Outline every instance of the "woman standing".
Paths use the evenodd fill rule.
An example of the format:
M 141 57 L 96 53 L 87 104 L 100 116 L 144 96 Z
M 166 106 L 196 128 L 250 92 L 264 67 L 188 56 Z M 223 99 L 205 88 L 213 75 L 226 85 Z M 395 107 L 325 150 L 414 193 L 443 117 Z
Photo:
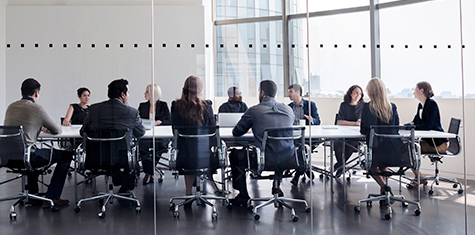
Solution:
M 156 84 L 149 84 L 146 88 L 144 96 L 147 101 L 139 104 L 139 114 L 142 119 L 149 119 L 155 121 L 155 126 L 162 125 L 171 125 L 170 112 L 167 103 L 161 100 L 162 93 L 160 87 Z M 154 182 L 153 173 L 154 168 L 153 165 L 152 156 L 149 150 L 152 146 L 152 142 L 149 140 L 140 140 L 140 157 L 142 160 L 142 164 L 145 175 L 143 179 L 143 184 L 145 185 Z M 160 156 L 166 149 L 166 140 L 157 140 L 155 145 L 156 147 L 156 155 Z
M 202 80 L 198 77 L 192 75 L 187 78 L 183 86 L 181 98 L 173 101 L 171 106 L 172 122 L 172 127 L 183 126 L 212 126 L 216 125 L 212 107 L 212 102 L 208 100 L 204 100 L 201 98 L 204 85 Z M 179 172 L 185 175 L 186 195 L 192 195 L 192 187 L 196 177 L 193 175 L 189 175 L 184 172 Z M 180 165 L 186 167 L 190 162 L 177 162 L 177 166 Z
M 77 94 L 80 101 L 78 104 L 70 104 L 69 109 L 68 107 L 67 113 L 62 123 L 63 126 L 71 126 L 71 124 L 83 124 L 85 118 L 88 112 L 88 110 L 89 106 L 87 105 L 90 99 L 90 91 L 87 87 L 82 87 L 77 90 Z

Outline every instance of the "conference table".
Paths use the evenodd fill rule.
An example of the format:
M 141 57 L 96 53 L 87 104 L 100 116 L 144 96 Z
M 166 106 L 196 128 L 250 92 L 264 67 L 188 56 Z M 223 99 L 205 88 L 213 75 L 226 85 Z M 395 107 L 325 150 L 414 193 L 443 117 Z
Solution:
M 363 140 L 366 136 L 360 133 L 360 126 L 321 125 L 317 126 L 306 126 L 305 137 L 309 143 L 316 142 L 329 141 L 333 144 L 335 141 L 356 140 Z M 75 139 L 77 140 L 82 138 L 79 132 L 81 125 L 74 125 L 70 126 L 62 126 L 62 133 L 54 135 L 52 134 L 42 132 L 39 137 L 40 140 L 53 140 Z M 226 142 L 229 147 L 237 143 L 249 143 L 253 141 L 253 134 L 250 132 L 238 137 L 232 135 L 232 127 L 220 127 L 219 130 L 220 134 L 220 138 Z M 172 139 L 173 135 L 172 126 L 155 126 L 153 129 L 147 130 L 145 134 L 141 138 L 146 139 L 150 139 L 154 138 L 159 139 Z M 456 138 L 455 134 L 445 132 L 433 131 L 415 130 L 414 136 L 417 141 L 423 138 Z M 406 130 L 400 130 L 400 135 L 410 135 L 410 131 Z M 333 177 L 331 177 L 331 191 L 333 194 Z M 342 182 L 345 186 L 343 188 L 343 195 L 346 195 L 346 184 Z M 331 157 L 331 167 L 332 168 L 333 157 Z M 330 156 L 334 156 L 332 152 Z M 333 169 L 329 172 L 332 173 Z M 343 148 L 343 153 L 345 152 Z

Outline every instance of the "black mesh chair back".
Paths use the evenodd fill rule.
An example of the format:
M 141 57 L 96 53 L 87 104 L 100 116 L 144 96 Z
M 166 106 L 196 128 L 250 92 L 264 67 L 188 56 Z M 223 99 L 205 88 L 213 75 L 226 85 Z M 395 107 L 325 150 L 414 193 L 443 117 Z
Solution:
M 460 141 L 458 136 L 455 138 L 449 138 L 449 143 L 447 151 L 451 153 L 453 155 L 457 155 L 460 151 L 461 150 L 460 145 Z M 449 125 L 448 132 L 449 133 L 450 133 L 458 135 L 461 121 L 460 119 L 453 118 L 452 117 Z
M 174 127 L 174 146 L 177 151 L 176 169 L 180 171 L 185 170 L 189 171 L 198 170 L 206 170 L 212 168 L 217 168 L 217 158 L 213 157 L 215 153 L 212 148 L 220 148 L 219 126 L 184 126 L 180 127 Z
M 23 128 L 20 126 L 0 126 L 0 167 L 9 166 L 15 166 L 15 168 L 25 168 L 26 165 L 24 163 L 25 159 L 28 155 L 27 148 L 28 148 L 25 136 L 24 135 Z
M 274 171 L 283 171 L 287 169 L 294 169 L 298 167 L 299 163 L 297 157 L 296 146 L 305 146 L 305 127 L 287 127 L 285 128 L 268 128 L 264 130 L 262 145 L 261 150 L 264 156 L 264 168 L 261 170 Z M 258 167 L 260 165 L 258 161 Z

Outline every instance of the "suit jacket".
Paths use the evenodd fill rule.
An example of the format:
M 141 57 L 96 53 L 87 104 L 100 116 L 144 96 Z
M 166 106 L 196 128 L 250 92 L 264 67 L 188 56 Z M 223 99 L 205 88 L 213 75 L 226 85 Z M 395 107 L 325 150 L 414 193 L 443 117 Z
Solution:
M 421 104 L 419 103 L 416 114 L 413 120 L 414 125 L 416 130 L 432 130 L 439 131 L 443 132 L 444 131 L 441 125 L 439 108 L 436 102 L 432 99 L 427 99 L 425 103 L 423 108 Z M 449 141 L 444 138 L 434 138 L 434 141 L 437 147 L 438 146 L 443 143 Z M 432 139 L 424 139 L 430 146 L 434 146 Z M 421 113 L 422 118 L 418 115 L 420 114 L 422 108 L 422 115 Z
M 88 132 L 103 129 L 127 129 L 132 130 L 132 137 L 142 137 L 145 133 L 145 128 L 142 124 L 141 120 L 139 116 L 139 111 L 125 104 L 121 100 L 114 98 L 103 102 L 94 104 L 89 107 L 89 112 L 84 120 L 84 123 L 80 131 L 81 135 L 85 132 Z
M 303 99 L 302 99 L 304 114 L 312 117 L 313 121 L 313 125 L 320 125 L 321 122 L 319 116 L 316 105 L 313 101 L 308 102 L 310 101 Z M 297 105 L 293 102 L 292 102 L 288 104 L 292 109 Z M 311 115 L 309 115 L 309 104 L 311 107 Z M 308 119 L 304 119 L 306 120 L 306 125 L 310 124 Z
M 370 129 L 371 125 L 399 125 L 399 118 L 396 105 L 393 103 L 391 103 L 392 109 L 393 114 L 391 120 L 387 123 L 384 122 L 380 120 L 372 113 L 371 112 L 369 107 L 369 103 L 364 103 L 361 114 L 361 118 L 360 133 L 366 135 L 367 137 L 367 141 L 369 141 Z
M 156 103 L 155 117 L 155 121 L 159 120 L 162 121 L 162 125 L 171 125 L 171 118 L 167 103 L 159 100 Z M 149 119 L 150 107 L 150 101 L 140 103 L 138 108 L 140 116 L 143 119 Z

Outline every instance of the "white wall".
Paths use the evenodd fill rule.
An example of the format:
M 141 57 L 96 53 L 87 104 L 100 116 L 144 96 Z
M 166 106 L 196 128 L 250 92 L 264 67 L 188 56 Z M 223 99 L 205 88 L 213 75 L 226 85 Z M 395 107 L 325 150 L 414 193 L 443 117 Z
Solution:
M 107 84 L 114 79 L 122 77 L 129 80 L 130 94 L 129 105 L 136 107 L 144 100 L 143 95 L 146 85 L 152 82 L 152 52 L 148 45 L 151 41 L 151 8 L 146 6 L 9 6 L 6 9 L 6 42 L 12 46 L 6 50 L 6 86 L 5 96 L 7 105 L 20 97 L 20 84 L 26 77 L 35 77 L 42 85 L 40 102 L 51 114 L 57 120 L 64 115 L 69 104 L 77 102 L 76 89 L 83 85 L 91 90 L 91 104 L 107 99 Z M 204 10 L 202 6 L 156 6 L 154 10 L 155 26 L 155 81 L 163 88 L 163 100 L 170 102 L 179 96 L 184 79 L 191 74 L 204 76 L 204 33 Z M 55 46 L 47 47 L 51 42 Z M 166 47 L 162 48 L 162 43 L 166 43 Z M 63 44 L 67 44 L 67 48 L 63 48 Z M 191 48 L 191 44 L 195 44 L 195 48 Z M 80 42 L 81 48 L 76 47 Z M 138 44 L 137 49 L 132 45 Z M 96 48 L 90 47 L 94 43 Z M 38 49 L 33 46 L 39 44 Z M 24 49 L 19 45 L 24 44 Z M 104 47 L 109 43 L 109 48 Z M 179 42 L 180 48 L 176 47 Z M 123 48 L 118 47 L 123 44 Z

